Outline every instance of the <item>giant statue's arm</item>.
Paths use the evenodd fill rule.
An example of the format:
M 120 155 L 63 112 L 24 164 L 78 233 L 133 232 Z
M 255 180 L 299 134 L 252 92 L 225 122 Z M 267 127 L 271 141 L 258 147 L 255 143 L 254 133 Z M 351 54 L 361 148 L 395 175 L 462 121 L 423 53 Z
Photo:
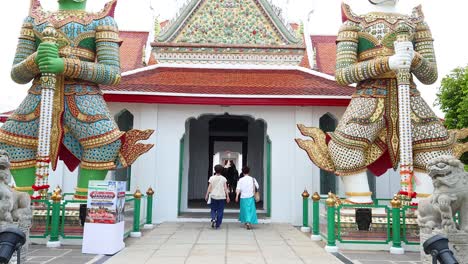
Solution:
M 414 45 L 415 55 L 412 62 L 411 69 L 412 73 L 416 76 L 419 81 L 424 84 L 432 84 L 437 80 L 438 76 L 435 53 L 434 54 L 433 40 L 431 32 L 428 26 L 425 22 L 419 22 L 416 27 L 416 31 L 414 41 Z
M 390 71 L 390 69 L 387 56 L 383 57 L 379 57 L 358 63 L 358 33 L 360 29 L 358 24 L 348 20 L 341 26 L 337 39 L 337 53 L 335 77 L 337 82 L 342 85 L 347 85 L 371 78 L 373 78 Z
M 96 32 L 96 46 L 97 62 L 87 62 L 72 58 L 64 58 L 64 75 L 73 78 L 89 81 L 100 84 L 111 85 L 117 85 L 120 81 L 120 57 L 119 50 L 120 42 L 117 25 L 112 17 L 106 17 L 102 19 L 102 24 L 97 27 Z
M 21 84 L 25 84 L 32 80 L 36 76 L 40 73 L 39 69 L 35 62 L 36 52 L 36 44 L 35 37 L 33 29 L 33 20 L 29 17 L 24 20 L 21 30 L 16 51 L 12 69 L 11 72 L 11 77 L 14 82 Z

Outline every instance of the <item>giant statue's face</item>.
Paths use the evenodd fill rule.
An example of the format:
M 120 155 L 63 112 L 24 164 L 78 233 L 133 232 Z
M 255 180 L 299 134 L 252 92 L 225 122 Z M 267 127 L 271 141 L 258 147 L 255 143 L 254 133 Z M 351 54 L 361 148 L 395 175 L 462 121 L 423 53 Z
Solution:
M 390 6 L 395 6 L 398 2 L 398 0 L 369 0 L 370 3 L 375 5 Z

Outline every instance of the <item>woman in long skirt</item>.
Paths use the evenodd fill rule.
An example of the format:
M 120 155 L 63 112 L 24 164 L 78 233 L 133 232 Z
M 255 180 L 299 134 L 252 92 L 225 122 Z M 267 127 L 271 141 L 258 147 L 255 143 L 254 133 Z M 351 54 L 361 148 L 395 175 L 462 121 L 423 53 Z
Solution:
M 250 168 L 246 166 L 242 168 L 242 172 L 244 175 L 237 184 L 236 193 L 236 202 L 239 202 L 239 195 L 240 197 L 240 210 L 239 221 L 244 224 L 247 229 L 251 229 L 251 224 L 258 224 L 257 216 L 256 211 L 256 202 L 254 196 L 255 192 L 259 187 L 258 183 L 255 178 L 249 176 Z

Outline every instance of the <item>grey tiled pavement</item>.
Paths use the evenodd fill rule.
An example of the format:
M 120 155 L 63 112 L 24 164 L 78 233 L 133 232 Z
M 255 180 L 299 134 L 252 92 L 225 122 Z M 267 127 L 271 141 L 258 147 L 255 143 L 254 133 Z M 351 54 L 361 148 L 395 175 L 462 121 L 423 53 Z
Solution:
M 355 264 L 421 264 L 420 259 L 420 252 L 407 252 L 403 255 L 395 255 L 388 252 L 378 251 L 351 251 L 343 250 L 339 252 Z
M 56 264 L 84 264 L 90 262 L 97 256 L 95 255 L 81 254 L 81 246 L 64 246 L 60 248 L 46 248 L 45 245 L 30 245 L 29 250 L 26 256 L 26 262 L 21 262 L 27 264 L 49 264 L 47 263 Z
M 114 256 L 102 256 L 81 254 L 81 246 L 63 246 L 57 249 L 50 249 L 42 245 L 31 245 L 25 264 L 102 264 L 118 264 L 122 263 L 149 264 L 155 263 L 170 264 L 182 263 L 187 264 L 235 263 L 240 264 L 268 264 L 272 263 L 285 264 L 305 264 L 312 263 L 316 264 L 343 263 L 335 257 L 323 251 L 324 243 L 311 241 L 308 236 L 289 224 L 259 224 L 252 230 L 246 230 L 238 223 L 224 223 L 220 230 L 212 230 L 208 223 L 164 223 L 149 231 L 144 230 L 142 238 L 129 238 L 125 240 L 126 248 Z M 379 251 L 360 251 L 340 250 L 340 253 L 348 259 L 346 263 L 363 264 L 419 264 L 419 253 L 408 252 L 404 255 L 392 255 L 387 252 Z
M 326 264 L 341 263 L 337 258 L 325 252 L 321 245 L 312 241 L 293 226 L 286 224 L 259 224 L 252 230 L 245 230 L 239 223 L 226 223 L 218 230 L 211 229 L 209 223 L 164 223 L 139 239 L 130 239 L 126 240 L 127 247 L 122 251 L 108 260 L 104 264 L 114 264 L 141 263 L 150 264 L 154 263 L 175 264 L 217 264 L 226 263 L 245 264 L 249 263 L 256 264 L 313 264 Z

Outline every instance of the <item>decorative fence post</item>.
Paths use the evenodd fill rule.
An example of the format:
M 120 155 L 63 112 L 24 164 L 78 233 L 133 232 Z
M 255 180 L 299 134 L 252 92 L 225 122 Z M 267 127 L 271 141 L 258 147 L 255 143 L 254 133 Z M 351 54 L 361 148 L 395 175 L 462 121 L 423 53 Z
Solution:
M 152 188 L 150 186 L 146 193 L 147 195 L 147 199 L 146 218 L 146 222 L 143 228 L 146 229 L 153 229 L 154 227 L 154 226 L 152 222 L 152 216 L 153 202 L 153 198 L 154 192 Z
M 308 225 L 308 213 L 309 215 L 308 204 L 309 203 L 308 199 L 310 196 L 310 195 L 305 188 L 303 194 L 302 192 L 303 204 L 303 224 L 301 228 L 301 231 L 304 232 L 310 232 L 310 228 Z
M 133 230 L 130 234 L 130 237 L 141 237 L 140 226 L 140 216 L 141 202 L 142 194 L 138 187 L 134 194 L 134 209 Z
M 404 250 L 401 246 L 401 234 L 400 232 L 401 228 L 400 224 L 401 208 L 402 203 L 398 196 L 399 195 L 395 195 L 391 202 L 392 210 L 392 246 L 390 249 L 390 253 L 393 254 L 404 254 Z
M 320 195 L 316 192 L 312 195 L 313 205 L 313 209 L 312 213 L 313 217 L 313 223 L 311 239 L 314 241 L 320 241 L 321 239 L 319 228 L 320 220 L 319 221 L 320 217 L 319 209 Z
M 60 193 L 55 191 L 51 197 L 52 201 L 53 201 L 52 206 L 52 211 L 51 228 L 49 241 L 47 243 L 47 247 L 53 248 L 62 246 L 60 240 L 59 242 L 60 210 L 62 197 Z
M 328 252 L 338 252 L 338 247 L 336 246 L 335 225 L 335 206 L 336 202 L 334 193 L 329 192 L 328 194 L 328 198 L 326 199 L 327 211 L 327 238 L 328 236 L 327 243 L 325 250 Z

